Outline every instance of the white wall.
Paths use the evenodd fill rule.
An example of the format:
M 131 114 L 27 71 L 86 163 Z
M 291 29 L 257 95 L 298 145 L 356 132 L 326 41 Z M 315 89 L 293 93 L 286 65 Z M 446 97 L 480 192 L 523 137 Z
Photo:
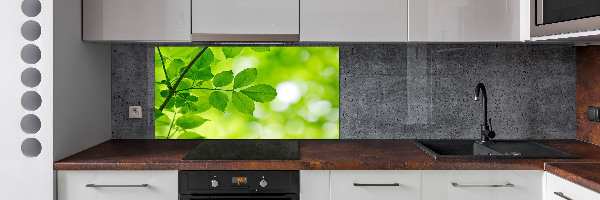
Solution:
M 110 45 L 104 44 L 82 42 L 81 15 L 81 0 L 54 0 L 54 106 L 54 162 L 110 139 L 112 135 L 111 130 L 111 70 Z
M 2 31 L 0 31 L 0 73 L 0 86 L 2 86 L 0 102 L 0 125 L 3 129 L 0 133 L 0 199 L 33 199 L 42 200 L 55 198 L 53 162 L 107 140 L 111 138 L 110 105 L 111 70 L 110 63 L 110 45 L 102 44 L 90 44 L 81 42 L 81 0 L 41 0 L 41 12 L 36 16 L 28 17 L 21 10 L 22 0 L 4 1 L 0 9 L 0 16 L 2 20 Z M 39 23 L 41 28 L 41 37 L 32 41 L 26 40 L 21 34 L 21 25 L 28 20 L 33 20 Z M 21 81 L 21 72 L 30 67 L 38 69 L 42 77 L 39 85 L 32 88 L 25 86 Z M 37 45 L 41 51 L 41 58 L 38 63 L 28 64 L 21 59 L 21 49 L 28 44 Z M 21 104 L 21 96 L 28 91 L 38 92 L 42 99 L 41 106 L 33 111 L 26 110 Z M 39 117 L 41 124 L 40 130 L 32 134 L 25 133 L 21 128 L 21 119 L 28 114 L 33 114 Z M 21 145 L 25 139 L 35 139 L 41 143 L 41 153 L 34 157 L 26 157 L 21 150 Z
M 52 47 L 53 28 L 52 13 L 52 1 L 41 0 L 41 12 L 36 17 L 27 17 L 21 10 L 22 0 L 2 1 L 0 8 L 0 16 L 2 28 L 0 32 L 0 83 L 1 88 L 0 105 L 0 126 L 2 130 L 0 134 L 0 199 L 4 200 L 21 199 L 33 199 L 42 200 L 53 199 L 53 171 L 52 167 L 53 161 L 53 118 L 52 114 L 53 108 Z M 35 20 L 41 25 L 41 37 L 33 41 L 26 40 L 21 34 L 21 25 L 28 20 Z M 28 114 L 35 114 L 41 119 L 41 129 L 35 134 L 26 134 L 20 127 L 21 118 Z M 41 83 L 33 88 L 29 88 L 21 83 L 21 74 L 23 70 L 30 67 L 38 69 L 42 75 Z M 28 111 L 21 106 L 21 96 L 27 91 L 36 91 L 42 98 L 41 107 L 33 111 Z M 21 49 L 28 44 L 37 45 L 41 51 L 41 59 L 36 64 L 27 64 L 20 58 Z M 28 138 L 38 140 L 41 144 L 41 153 L 35 157 L 26 157 L 21 151 L 21 143 Z

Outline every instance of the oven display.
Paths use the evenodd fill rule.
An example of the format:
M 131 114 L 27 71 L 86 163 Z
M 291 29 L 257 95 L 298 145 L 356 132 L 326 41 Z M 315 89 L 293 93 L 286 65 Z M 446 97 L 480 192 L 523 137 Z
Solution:
M 247 177 L 232 177 L 232 183 L 235 184 L 246 184 L 247 182 Z

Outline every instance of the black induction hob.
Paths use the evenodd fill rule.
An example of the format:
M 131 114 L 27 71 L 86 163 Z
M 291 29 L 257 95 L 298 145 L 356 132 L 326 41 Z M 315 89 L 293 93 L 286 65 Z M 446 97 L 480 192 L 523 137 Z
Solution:
M 225 139 L 223 140 L 202 140 L 199 145 L 186 155 L 182 160 L 300 160 L 298 140 L 268 139 Z

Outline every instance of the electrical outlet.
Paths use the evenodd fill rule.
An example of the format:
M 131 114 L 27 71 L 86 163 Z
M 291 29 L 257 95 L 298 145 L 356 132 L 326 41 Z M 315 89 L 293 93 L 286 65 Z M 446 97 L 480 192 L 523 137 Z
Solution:
M 141 106 L 130 106 L 129 109 L 129 118 L 142 118 L 142 110 Z

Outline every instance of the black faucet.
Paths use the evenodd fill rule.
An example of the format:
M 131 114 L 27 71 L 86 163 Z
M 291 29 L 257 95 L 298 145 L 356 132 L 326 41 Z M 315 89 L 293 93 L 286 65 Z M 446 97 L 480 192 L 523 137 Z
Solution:
M 480 92 L 483 99 L 482 102 L 483 111 L 482 115 L 483 119 L 483 123 L 481 125 L 481 143 L 489 142 L 490 140 L 491 139 L 495 137 L 495 133 L 491 128 L 491 118 L 489 119 L 490 123 L 488 125 L 487 110 L 487 96 L 485 87 L 483 83 L 478 83 L 476 87 L 476 93 L 474 99 L 477 102 L 480 98 Z

